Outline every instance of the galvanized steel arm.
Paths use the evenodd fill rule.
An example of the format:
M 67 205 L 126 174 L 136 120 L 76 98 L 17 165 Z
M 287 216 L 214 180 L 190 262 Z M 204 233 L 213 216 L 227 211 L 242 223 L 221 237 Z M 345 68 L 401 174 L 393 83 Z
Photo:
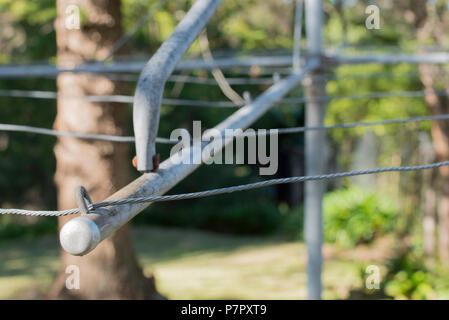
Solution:
M 157 161 L 153 162 L 156 155 L 155 144 L 158 130 L 161 104 L 165 83 L 177 64 L 220 4 L 222 0 L 197 0 L 195 3 L 175 29 L 171 36 L 165 41 L 145 66 L 139 78 L 134 98 L 133 113 L 134 132 L 136 140 L 137 169 L 142 172 L 148 172 L 157 169 Z

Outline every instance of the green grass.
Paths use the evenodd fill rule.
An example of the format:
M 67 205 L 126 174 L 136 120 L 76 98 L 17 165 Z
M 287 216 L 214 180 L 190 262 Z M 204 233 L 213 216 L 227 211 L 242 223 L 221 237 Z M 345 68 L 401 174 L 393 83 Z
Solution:
M 146 273 L 154 273 L 157 282 L 157 286 L 161 293 L 172 299 L 306 299 L 306 252 L 304 244 L 297 242 L 289 242 L 273 237 L 251 237 L 226 235 L 193 230 L 158 228 L 136 228 L 133 233 L 135 249 Z M 29 240 L 9 240 L 0 242 L 0 299 L 40 297 L 35 292 L 45 292 L 58 269 L 58 244 L 56 236 L 48 236 Z M 352 254 L 343 254 L 335 247 L 326 245 L 324 252 L 326 259 L 323 277 L 324 289 L 323 298 L 347 298 L 350 291 L 361 287 L 360 271 L 363 261 Z

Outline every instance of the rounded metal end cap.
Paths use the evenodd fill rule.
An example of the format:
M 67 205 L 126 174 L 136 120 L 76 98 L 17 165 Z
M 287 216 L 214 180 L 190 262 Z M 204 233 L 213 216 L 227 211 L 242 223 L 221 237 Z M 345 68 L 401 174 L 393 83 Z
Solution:
M 96 247 L 100 241 L 100 231 L 97 225 L 90 219 L 86 217 L 77 217 L 72 219 L 63 226 L 60 232 L 60 242 L 63 249 L 70 254 L 79 256 L 81 255 L 85 255 Z

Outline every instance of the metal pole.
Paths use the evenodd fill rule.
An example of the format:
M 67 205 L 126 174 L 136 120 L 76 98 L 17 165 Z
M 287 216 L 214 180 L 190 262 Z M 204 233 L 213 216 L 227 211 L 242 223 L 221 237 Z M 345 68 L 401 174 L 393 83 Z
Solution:
M 296 73 L 300 70 L 301 64 L 301 44 L 302 26 L 303 4 L 303 0 L 296 0 L 295 18 L 293 46 L 293 69 Z
M 129 204 L 99 209 L 89 214 L 72 219 L 64 225 L 60 232 L 60 242 L 65 251 L 73 255 L 85 255 L 94 249 L 99 243 L 121 227 L 143 210 L 151 203 L 140 204 Z M 264 114 L 280 99 L 300 83 L 306 74 L 316 68 L 319 64 L 317 59 L 311 59 L 302 69 L 300 73 L 294 73 L 275 84 L 253 101 L 240 109 L 219 124 L 214 128 L 223 133 L 227 129 L 245 129 L 253 123 Z M 201 165 L 190 162 L 184 163 L 175 162 L 171 157 L 161 164 L 158 171 L 144 174 L 140 177 L 104 201 L 118 200 L 126 198 L 144 197 L 164 194 Z M 201 152 L 201 147 L 194 144 L 184 156 L 186 159 L 190 159 L 195 152 Z M 232 136 L 221 144 L 221 138 L 210 143 L 216 143 L 216 149 L 223 148 L 232 141 Z
M 324 184 L 320 181 L 311 181 L 305 183 L 305 217 L 304 232 L 308 255 L 307 272 L 308 299 L 321 299 L 322 283 L 321 285 L 322 262 L 322 201 L 324 190 Z M 322 3 L 322 0 L 306 0 L 306 27 L 308 48 L 310 56 L 319 58 L 321 54 Z M 306 126 L 322 126 L 324 118 L 326 104 L 321 101 L 317 101 L 314 97 L 324 96 L 326 93 L 324 80 L 319 77 L 309 77 L 306 89 L 306 98 L 311 100 L 306 105 Z M 310 131 L 305 133 L 306 175 L 322 174 L 324 167 L 324 156 L 325 136 L 323 131 Z

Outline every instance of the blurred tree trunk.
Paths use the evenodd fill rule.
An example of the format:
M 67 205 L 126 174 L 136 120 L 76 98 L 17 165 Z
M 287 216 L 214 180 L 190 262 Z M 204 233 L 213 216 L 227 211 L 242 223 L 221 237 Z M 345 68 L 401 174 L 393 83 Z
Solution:
M 435 214 L 436 192 L 432 185 L 426 184 L 427 190 L 426 190 L 423 198 L 425 203 L 424 207 L 425 209 L 423 224 L 423 240 L 424 252 L 427 258 L 433 258 L 435 253 L 435 233 L 436 223 Z
M 421 176 L 422 179 L 421 184 L 421 209 L 424 213 L 422 227 L 423 225 L 423 246 L 426 259 L 429 263 L 434 264 L 435 260 L 436 246 L 436 228 L 437 224 L 436 217 L 436 210 L 437 192 L 438 188 L 436 185 L 439 172 L 435 169 L 422 171 Z M 426 163 L 435 162 L 435 151 L 431 140 L 427 133 L 421 132 L 419 135 L 419 163 Z
M 49 298 L 78 299 L 150 299 L 161 298 L 155 288 L 154 279 L 145 277 L 138 263 L 131 245 L 129 230 L 126 225 L 100 244 L 94 251 L 83 257 L 75 257 L 61 251 L 62 268 L 49 292 Z M 101 201 L 129 182 L 129 178 L 127 170 L 129 161 L 128 146 L 124 144 L 99 141 L 89 141 L 63 137 L 59 139 L 55 147 L 57 165 L 55 179 L 58 189 L 58 206 L 60 210 L 76 207 L 74 192 L 76 186 L 85 185 L 94 201 Z M 73 66 L 89 59 L 105 57 L 115 41 L 122 35 L 120 0 L 87 0 L 76 2 L 69 0 L 57 0 L 58 17 L 55 23 L 57 37 L 58 61 L 59 66 Z M 58 101 L 58 111 L 54 126 L 58 130 L 82 133 L 99 133 L 115 135 L 126 135 L 129 107 L 112 103 L 94 103 L 79 99 L 61 98 Z M 110 95 L 119 94 L 123 86 L 100 75 L 78 74 L 65 73 L 57 77 L 58 93 L 63 96 Z M 67 16 L 66 7 L 76 3 L 81 13 L 81 26 L 80 30 L 67 28 L 66 20 Z M 80 289 L 66 289 L 66 279 L 71 275 L 66 273 L 66 268 L 72 264 L 80 268 Z M 59 226 L 63 226 L 71 217 L 60 217 Z
M 422 46 L 431 45 L 433 44 L 442 46 L 446 43 L 444 38 L 447 28 L 443 15 L 439 14 L 438 4 L 433 4 L 426 0 L 414 0 L 409 2 L 410 8 L 406 15 L 406 19 L 410 20 L 416 26 L 417 30 L 418 43 Z M 439 97 L 436 93 L 437 90 L 449 90 L 449 81 L 448 74 L 444 66 L 438 65 L 429 65 L 421 64 L 419 68 L 421 76 L 421 80 L 424 86 L 426 94 L 425 100 L 432 114 L 436 115 L 449 113 L 449 97 L 445 96 Z M 440 191 L 440 198 L 438 202 L 438 241 L 439 255 L 442 262 L 449 264 L 449 167 L 440 167 L 439 174 L 441 180 Z M 449 160 L 449 123 L 443 120 L 433 122 L 431 130 L 437 161 L 445 161 Z

